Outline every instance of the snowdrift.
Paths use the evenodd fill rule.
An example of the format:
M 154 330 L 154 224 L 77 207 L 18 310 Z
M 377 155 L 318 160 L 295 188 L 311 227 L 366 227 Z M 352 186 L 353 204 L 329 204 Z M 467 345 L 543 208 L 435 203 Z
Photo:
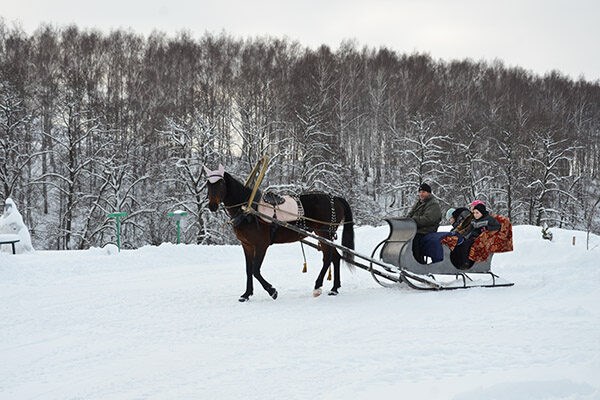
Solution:
M 320 265 L 320 253 L 307 249 L 309 272 L 302 275 L 302 255 L 299 244 L 271 246 L 262 271 L 280 292 L 276 302 L 258 289 L 250 302 L 242 304 L 237 301 L 245 286 L 243 253 L 239 246 L 205 246 L 162 244 L 119 253 L 113 247 L 80 251 L 38 251 L 21 255 L 0 254 L 0 399 L 101 399 L 280 398 L 359 399 L 387 398 L 468 399 L 600 399 L 600 290 L 600 238 L 592 235 L 591 250 L 586 250 L 585 233 L 555 229 L 553 242 L 542 240 L 539 227 L 514 226 L 515 252 L 495 255 L 492 270 L 516 283 L 512 288 L 474 289 L 436 293 L 382 288 L 365 272 L 343 270 L 340 296 L 312 298 L 311 289 Z M 375 245 L 387 236 L 387 227 L 359 227 L 356 235 L 357 251 L 370 254 Z

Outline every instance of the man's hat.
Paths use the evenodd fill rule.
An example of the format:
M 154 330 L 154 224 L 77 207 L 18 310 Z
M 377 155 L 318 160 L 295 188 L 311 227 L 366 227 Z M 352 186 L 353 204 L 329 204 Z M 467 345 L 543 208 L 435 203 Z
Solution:
M 431 193 L 432 191 L 431 186 L 426 183 L 422 183 L 419 187 L 419 191 L 423 191 Z

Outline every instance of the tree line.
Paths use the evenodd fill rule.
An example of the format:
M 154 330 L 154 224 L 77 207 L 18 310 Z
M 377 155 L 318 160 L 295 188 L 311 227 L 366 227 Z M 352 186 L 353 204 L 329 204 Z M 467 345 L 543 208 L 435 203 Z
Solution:
M 185 241 L 193 243 L 227 243 L 233 241 L 224 216 L 208 213 L 203 165 L 213 169 L 221 162 L 231 174 L 243 180 L 263 154 L 272 158 L 262 187 L 294 194 L 308 190 L 322 190 L 349 198 L 357 224 L 380 224 L 383 217 L 404 215 L 415 200 L 417 185 L 427 181 L 445 208 L 483 199 L 492 211 L 509 216 L 513 223 L 556 226 L 600 232 L 600 81 L 574 80 L 555 71 L 541 76 L 518 67 L 505 67 L 501 61 L 434 60 L 427 54 L 361 47 L 354 41 L 344 41 L 335 51 L 325 45 L 313 50 L 293 41 L 272 37 L 241 39 L 222 33 L 194 37 L 185 31 L 172 38 L 158 31 L 147 36 L 121 30 L 105 33 L 71 27 L 40 26 L 32 35 L 0 21 L 0 201 L 11 196 L 18 205 L 38 249 L 83 249 L 115 241 L 114 224 L 106 215 L 116 211 L 128 212 L 122 226 L 125 245 L 132 247 L 174 240 L 175 228 L 167 213 L 179 208 L 189 213 L 184 225 Z

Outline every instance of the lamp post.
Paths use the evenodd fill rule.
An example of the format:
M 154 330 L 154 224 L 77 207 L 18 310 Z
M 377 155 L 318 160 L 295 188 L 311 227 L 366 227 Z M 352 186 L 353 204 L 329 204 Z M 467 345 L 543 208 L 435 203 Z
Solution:
M 180 210 L 176 210 L 178 211 L 170 212 L 169 211 L 168 216 L 174 218 L 176 224 L 177 240 L 177 244 L 180 244 L 181 230 L 181 226 L 180 224 L 183 217 L 187 216 L 187 212 Z
M 121 244 L 120 240 L 121 226 L 121 218 L 126 217 L 128 213 L 124 212 L 115 212 L 107 215 L 108 218 L 114 218 L 116 223 L 116 237 L 118 249 L 119 253 L 120 252 Z

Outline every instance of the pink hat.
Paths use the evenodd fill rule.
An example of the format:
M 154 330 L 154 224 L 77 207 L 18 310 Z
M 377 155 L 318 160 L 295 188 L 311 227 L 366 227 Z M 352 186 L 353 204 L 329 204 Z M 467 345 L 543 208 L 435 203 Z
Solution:
M 483 201 L 479 200 L 475 200 L 469 205 L 472 207 L 474 207 L 479 204 L 483 204 L 485 207 L 485 203 Z

